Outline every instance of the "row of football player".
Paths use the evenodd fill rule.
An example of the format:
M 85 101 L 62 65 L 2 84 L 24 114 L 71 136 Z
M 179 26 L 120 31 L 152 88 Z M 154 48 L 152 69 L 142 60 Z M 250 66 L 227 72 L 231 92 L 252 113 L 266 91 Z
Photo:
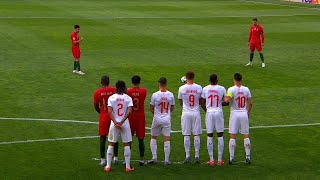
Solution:
M 223 133 L 224 129 L 224 120 L 222 106 L 231 103 L 229 126 L 230 139 L 229 144 L 229 150 L 230 156 L 229 163 L 234 164 L 235 141 L 236 135 L 239 131 L 243 135 L 246 155 L 246 163 L 250 164 L 250 152 L 249 125 L 248 121 L 252 105 L 252 100 L 250 90 L 246 87 L 241 85 L 242 79 L 242 75 L 238 73 L 234 73 L 234 85 L 227 90 L 223 87 L 217 84 L 218 80 L 217 75 L 213 74 L 210 77 L 211 84 L 203 88 L 194 82 L 195 74 L 191 71 L 187 71 L 185 77 L 187 83 L 179 88 L 178 97 L 180 105 L 182 109 L 181 121 L 182 133 L 184 137 L 184 145 L 186 156 L 184 163 L 191 163 L 190 152 L 190 136 L 193 135 L 195 151 L 195 163 L 199 163 L 200 137 L 202 130 L 200 111 L 200 105 L 206 113 L 207 147 L 210 159 L 207 164 L 213 166 L 215 165 L 213 154 L 213 134 L 216 130 L 218 139 L 218 156 L 217 165 L 224 165 L 222 158 L 224 147 Z M 126 167 L 126 172 L 134 170 L 130 165 L 130 155 L 131 157 L 130 143 L 132 140 L 132 135 L 136 132 L 139 139 L 140 156 L 142 156 L 141 151 L 141 139 L 143 140 L 144 135 L 139 135 L 139 128 L 137 128 L 139 121 L 145 121 L 144 116 L 129 116 L 133 110 L 139 110 L 144 101 L 134 100 L 143 92 L 139 86 L 141 80 L 135 81 L 136 75 L 132 79 L 135 88 L 129 88 L 127 92 L 124 81 L 118 81 L 116 84 L 116 93 L 108 97 L 108 111 L 111 121 L 108 138 L 109 144 L 107 152 L 105 171 L 109 172 L 111 169 L 111 163 L 114 149 L 120 135 L 124 145 L 124 152 Z M 164 165 L 170 165 L 169 157 L 170 153 L 171 112 L 174 110 L 175 103 L 173 94 L 166 89 L 167 83 L 167 78 L 161 77 L 158 82 L 159 84 L 159 91 L 153 93 L 150 103 L 150 110 L 154 115 L 151 130 L 151 135 L 150 146 L 152 153 L 152 160 L 148 161 L 150 163 L 157 163 L 157 146 L 156 137 L 163 133 L 164 138 L 164 150 L 165 156 Z M 100 124 L 102 124 L 101 115 L 101 109 L 106 109 L 105 100 L 102 100 L 102 104 L 98 105 L 97 102 L 96 94 L 107 94 L 101 93 L 98 89 L 95 93 L 95 106 L 100 115 Z M 102 155 L 101 165 L 104 165 L 105 161 Z M 103 128 L 99 125 L 99 131 Z M 140 165 L 145 164 L 141 160 Z M 109 86 L 106 87 L 111 92 Z

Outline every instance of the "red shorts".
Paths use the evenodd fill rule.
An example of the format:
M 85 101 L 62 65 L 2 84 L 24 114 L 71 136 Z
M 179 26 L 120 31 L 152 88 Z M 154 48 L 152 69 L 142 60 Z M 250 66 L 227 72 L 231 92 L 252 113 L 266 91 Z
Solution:
M 136 135 L 136 137 L 140 138 L 144 138 L 145 136 L 145 124 L 146 124 L 145 120 L 145 116 L 130 116 L 129 119 L 130 127 L 132 135 L 133 137 L 135 133 Z
M 75 46 L 72 46 L 72 52 L 74 59 L 80 59 L 80 48 Z
M 255 49 L 260 52 L 261 50 L 262 52 L 262 47 L 261 42 L 250 42 L 250 47 L 249 48 L 251 52 L 254 52 Z
M 106 113 L 101 113 L 99 119 L 99 135 L 105 135 L 107 136 L 109 132 L 109 128 L 111 123 L 111 119 L 109 115 Z

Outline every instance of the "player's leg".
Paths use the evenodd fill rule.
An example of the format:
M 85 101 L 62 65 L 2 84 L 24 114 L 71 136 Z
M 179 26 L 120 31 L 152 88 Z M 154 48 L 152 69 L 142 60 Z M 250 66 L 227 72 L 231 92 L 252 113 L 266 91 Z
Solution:
M 264 56 L 262 52 L 262 47 L 261 42 L 259 43 L 257 43 L 256 48 L 259 53 L 261 61 L 262 61 L 262 67 L 265 67 L 265 63 Z
M 224 161 L 222 160 L 224 148 L 224 141 L 223 137 L 224 127 L 224 121 L 223 112 L 221 111 L 222 112 L 217 112 L 216 115 L 217 115 L 215 121 L 215 129 L 217 133 L 218 143 L 218 165 L 223 165 L 224 163 Z
M 101 166 L 105 166 L 106 164 L 106 157 L 105 159 L 106 155 L 106 146 L 105 148 L 106 140 L 106 135 L 100 135 L 100 154 L 101 160 L 99 165 Z
M 193 127 L 192 131 L 194 136 L 194 140 L 195 156 L 195 163 L 200 163 L 200 137 L 202 133 L 201 119 L 200 112 L 199 114 L 195 114 L 193 117 Z
M 185 150 L 186 158 L 184 162 L 185 163 L 189 163 L 190 161 L 190 139 L 191 131 L 192 123 L 191 125 L 190 115 L 186 113 L 182 113 L 181 120 L 182 134 L 184 138 L 184 146 Z
M 255 47 L 255 43 L 251 42 L 253 43 L 250 43 L 249 47 L 250 57 L 248 65 L 247 63 L 246 66 L 248 66 L 252 65 L 253 61 Z
M 77 69 L 77 65 L 78 65 L 77 61 L 79 61 L 77 52 L 76 48 L 72 47 L 71 51 L 72 49 L 72 54 L 74 58 L 74 66 L 73 73 L 78 73 Z
M 145 146 L 144 140 L 145 134 L 145 117 L 139 117 L 139 122 L 138 120 L 136 131 L 136 135 L 138 138 L 139 144 L 140 160 L 140 166 L 142 166 L 146 163 L 144 162 Z
M 132 137 L 129 123 L 122 125 L 121 134 L 121 138 L 123 142 L 124 148 L 124 155 L 126 167 L 126 172 L 132 171 L 135 169 L 130 166 L 131 153 L 130 142 L 132 142 Z
M 243 114 L 242 112 L 241 124 L 240 122 L 241 128 L 240 126 L 240 131 L 243 136 L 244 140 L 244 145 L 246 156 L 246 163 L 249 164 L 251 163 L 250 152 L 251 154 L 251 145 L 249 137 L 249 124 L 248 117 L 246 112 L 244 112 Z
M 108 138 L 109 144 L 107 152 L 107 164 L 105 168 L 105 171 L 109 172 L 111 167 L 111 163 L 113 154 L 114 147 L 116 142 L 118 142 L 118 140 L 120 132 L 119 130 L 115 128 L 114 124 L 112 123 L 110 126 Z
M 206 163 L 212 166 L 214 165 L 214 153 L 213 136 L 213 131 L 214 131 L 212 115 L 214 113 L 206 113 L 206 122 L 207 138 L 207 148 L 210 160 Z
M 110 123 L 108 123 L 108 120 L 106 114 L 101 113 L 99 117 L 99 133 L 98 131 L 100 138 L 100 157 L 101 159 L 100 166 L 105 166 L 106 162 L 106 137 L 107 137 L 110 125 Z
M 161 127 L 157 124 L 157 120 L 155 119 L 153 119 L 153 122 L 151 128 L 151 134 L 150 147 L 152 155 L 152 160 L 148 161 L 148 163 L 153 164 L 157 162 L 157 140 L 156 142 L 157 136 L 159 136 L 161 132 Z
M 80 48 L 76 48 L 75 50 L 76 54 L 76 57 L 77 61 L 76 59 L 77 64 L 78 74 L 82 75 L 86 74 L 81 71 L 80 61 L 81 51 L 80 53 Z
M 239 128 L 240 124 L 238 123 L 237 114 L 236 112 L 231 112 L 230 116 L 229 127 L 230 138 L 229 143 L 229 152 L 230 156 L 229 160 L 229 164 L 233 164 L 234 162 L 235 155 L 236 141 L 236 135 L 239 130 Z
M 170 152 L 170 137 L 171 125 L 171 121 L 169 117 L 166 121 L 168 123 L 164 124 L 163 123 L 162 129 L 162 133 L 164 137 L 164 152 L 165 156 L 164 165 L 166 166 L 171 164 L 169 160 Z

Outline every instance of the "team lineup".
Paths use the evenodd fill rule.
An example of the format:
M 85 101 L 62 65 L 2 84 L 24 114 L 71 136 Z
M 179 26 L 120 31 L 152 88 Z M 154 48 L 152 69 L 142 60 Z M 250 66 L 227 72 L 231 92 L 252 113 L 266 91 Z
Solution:
M 111 170 L 111 164 L 118 164 L 118 143 L 120 136 L 124 145 L 125 171 L 128 172 L 135 170 L 130 164 L 132 136 L 136 135 L 139 141 L 140 161 L 140 166 L 157 163 L 157 137 L 163 134 L 164 152 L 165 156 L 164 165 L 167 166 L 171 164 L 169 160 L 170 150 L 171 112 L 174 110 L 175 102 L 173 93 L 166 89 L 167 81 L 166 77 L 161 77 L 158 81 L 159 91 L 152 94 L 150 102 L 150 111 L 153 115 L 153 119 L 151 127 L 151 134 L 150 147 L 152 155 L 152 159 L 148 161 L 144 161 L 145 144 L 144 146 L 145 128 L 146 121 L 145 119 L 144 104 L 146 97 L 148 91 L 144 88 L 140 87 L 141 78 L 136 75 L 131 78 L 132 87 L 127 89 L 124 81 L 117 81 L 115 87 L 109 85 L 109 77 L 104 75 L 101 79 L 101 88 L 97 89 L 94 93 L 93 103 L 96 110 L 100 115 L 99 120 L 100 152 L 101 160 L 100 164 L 107 173 Z M 249 118 L 252 105 L 252 97 L 249 89 L 241 84 L 242 80 L 242 76 L 239 72 L 234 74 L 234 85 L 227 90 L 218 84 L 218 78 L 216 74 L 212 74 L 209 78 L 210 84 L 203 88 L 194 82 L 195 74 L 191 71 L 187 71 L 184 77 L 182 78 L 185 84 L 180 87 L 178 91 L 178 95 L 179 103 L 182 108 L 181 121 L 182 134 L 184 138 L 185 159 L 183 163 L 191 163 L 190 146 L 191 148 L 191 136 L 193 137 L 195 152 L 194 159 L 194 163 L 200 163 L 200 136 L 202 133 L 202 128 L 200 110 L 202 108 L 206 112 L 205 123 L 207 134 L 207 147 L 209 158 L 207 164 L 211 166 L 225 164 L 222 158 L 224 150 L 224 142 L 223 138 L 224 124 L 224 120 L 222 106 L 231 106 L 230 110 L 229 129 L 230 138 L 229 143 L 229 164 L 234 164 L 235 141 L 237 133 L 241 133 L 244 139 L 245 157 L 245 163 L 251 164 L 250 154 L 249 123 Z M 213 133 L 217 132 L 218 146 L 218 157 L 216 162 L 214 158 Z M 107 150 L 105 146 L 107 137 L 109 144 Z

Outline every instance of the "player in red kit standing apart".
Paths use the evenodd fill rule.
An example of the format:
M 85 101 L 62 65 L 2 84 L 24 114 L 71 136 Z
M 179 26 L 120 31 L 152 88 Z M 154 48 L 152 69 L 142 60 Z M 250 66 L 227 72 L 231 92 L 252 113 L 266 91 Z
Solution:
M 135 133 L 138 138 L 139 142 L 140 160 L 140 166 L 142 166 L 145 164 L 144 159 L 145 146 L 144 142 L 145 132 L 145 126 L 146 122 L 145 120 L 144 103 L 146 98 L 147 92 L 146 88 L 141 88 L 140 86 L 141 78 L 136 75 L 132 77 L 132 83 L 133 87 L 127 89 L 127 94 L 131 97 L 133 101 L 133 105 L 132 112 L 129 117 L 129 121 L 132 134 L 132 137 Z
M 80 37 L 79 34 L 80 30 L 80 26 L 78 25 L 74 25 L 74 30 L 70 36 L 72 44 L 72 52 L 74 59 L 74 68 L 73 73 L 80 74 L 80 75 L 84 75 L 85 73 L 82 72 L 80 68 L 80 56 L 81 52 L 80 51 L 80 43 L 83 39 L 83 37 Z
M 253 21 L 253 25 L 250 27 L 250 31 L 248 39 L 248 44 L 250 51 L 250 60 L 248 64 L 245 65 L 247 66 L 251 66 L 252 64 L 255 49 L 259 52 L 262 63 L 262 67 L 265 67 L 264 57 L 262 52 L 262 48 L 264 44 L 264 31 L 262 26 L 258 24 L 258 22 L 257 18 L 253 18 L 252 21 Z
M 94 106 L 96 110 L 99 114 L 99 126 L 100 146 L 100 154 L 101 160 L 100 165 L 105 167 L 106 163 L 105 155 L 106 149 L 105 151 L 106 137 L 108 136 L 110 124 L 111 124 L 111 119 L 108 113 L 108 106 L 107 108 L 108 99 L 111 95 L 115 94 L 116 87 L 109 86 L 109 77 L 107 76 L 102 76 L 101 79 L 101 83 L 102 87 L 98 89 L 94 92 Z M 115 158 L 117 158 L 118 154 L 118 143 L 115 143 L 114 154 Z

